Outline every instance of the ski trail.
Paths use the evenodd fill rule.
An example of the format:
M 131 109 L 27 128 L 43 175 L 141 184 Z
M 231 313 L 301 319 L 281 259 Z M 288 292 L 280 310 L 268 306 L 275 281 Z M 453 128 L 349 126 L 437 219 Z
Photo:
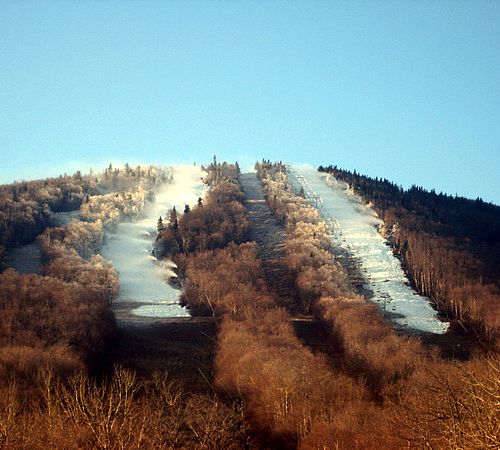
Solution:
M 440 321 L 427 298 L 419 295 L 412 289 L 398 259 L 394 256 L 391 249 L 379 233 L 377 228 L 383 223 L 369 206 L 363 204 L 360 198 L 349 190 L 347 184 L 339 182 L 330 175 L 320 173 L 310 165 L 295 165 L 289 169 L 289 178 L 296 188 L 302 186 L 310 203 L 318 209 L 322 217 L 329 226 L 332 244 L 346 251 L 359 261 L 361 271 L 366 281 L 365 287 L 374 293 L 371 300 L 380 305 L 393 319 L 398 327 L 441 334 L 448 330 L 448 323 Z
M 188 310 L 179 305 L 180 291 L 170 286 L 165 278 L 169 275 L 176 276 L 172 269 L 176 265 L 170 261 L 158 261 L 152 254 L 153 243 L 156 232 L 157 220 L 161 215 L 164 219 L 168 210 L 174 206 L 179 211 L 183 211 L 185 204 L 195 205 L 198 197 L 203 196 L 204 185 L 201 180 L 203 173 L 199 167 L 186 165 L 173 166 L 173 183 L 165 185 L 160 191 L 156 193 L 155 203 L 148 208 L 140 220 L 133 222 L 120 223 L 117 227 L 116 232 L 107 234 L 105 243 L 101 252 L 102 256 L 110 260 L 119 274 L 120 284 L 120 294 L 116 306 L 126 303 L 130 304 L 137 303 L 137 306 L 130 311 L 133 315 L 145 317 L 184 317 L 189 316 Z
M 42 270 L 41 251 L 38 243 L 35 238 L 34 242 L 11 249 L 8 253 L 6 260 L 6 266 L 13 268 L 19 273 L 27 274 L 32 273 L 42 275 Z M 77 217 L 79 213 L 79 209 L 72 211 L 53 213 L 50 223 L 50 227 L 61 226 L 68 225 L 73 219 Z

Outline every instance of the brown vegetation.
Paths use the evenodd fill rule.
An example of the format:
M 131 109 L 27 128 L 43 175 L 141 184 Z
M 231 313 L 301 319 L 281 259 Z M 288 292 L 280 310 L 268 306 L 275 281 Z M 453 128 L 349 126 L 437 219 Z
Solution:
M 158 234 L 155 252 L 159 258 L 167 255 L 172 256 L 178 253 L 188 254 L 195 251 L 210 250 L 224 247 L 230 242 L 240 243 L 246 241 L 249 224 L 242 202 L 243 194 L 236 183 L 232 180 L 222 179 L 213 186 L 201 202 L 178 218 L 175 210 L 170 212 L 170 220 L 165 228 L 160 229 Z
M 320 296 L 336 296 L 348 293 L 350 288 L 345 272 L 335 260 L 330 247 L 330 242 L 327 228 L 316 209 L 309 205 L 305 199 L 295 194 L 287 178 L 284 166 L 279 164 L 274 165 L 263 163 L 256 166 L 260 178 L 265 186 L 268 203 L 271 209 L 286 229 L 287 237 L 285 248 L 286 253 L 285 260 L 289 268 L 295 276 L 295 283 L 301 302 L 302 311 L 306 313 L 311 312 L 313 305 Z
M 71 176 L 63 176 L 0 186 L 0 271 L 7 250 L 31 242 L 48 227 L 53 225 L 54 213 L 80 209 L 80 217 L 86 221 L 101 221 L 104 226 L 113 226 L 122 218 L 135 218 L 147 202 L 152 199 L 154 188 L 170 180 L 171 176 L 163 169 L 154 166 L 130 168 L 127 163 L 123 169 L 113 169 L 111 165 L 101 174 L 92 174 L 82 175 L 80 171 Z M 113 194 L 105 194 L 111 190 Z
M 73 282 L 69 283 L 50 277 L 43 277 L 36 275 L 21 275 L 9 269 L 0 274 L 0 315 L 2 319 L 0 326 L 0 379 L 4 381 L 10 378 L 29 382 L 40 367 L 51 366 L 56 373 L 66 373 L 88 367 L 94 369 L 100 364 L 114 331 L 114 320 L 112 314 L 107 307 L 105 295 Z
M 433 358 L 425 352 L 418 340 L 397 335 L 382 314 L 378 306 L 370 303 L 358 296 L 344 297 L 340 296 L 335 298 L 323 297 L 318 303 L 316 311 L 322 321 L 326 323 L 331 329 L 333 339 L 340 344 L 344 352 L 345 368 L 353 376 L 365 381 L 377 400 L 385 396 L 390 395 L 400 381 L 408 379 L 417 368 L 432 364 Z
M 181 254 L 176 254 L 175 259 L 186 278 L 184 298 L 192 313 L 214 315 L 219 321 L 216 357 L 216 387 L 243 400 L 246 414 L 252 419 L 253 433 L 258 433 L 260 442 L 293 449 L 319 423 L 335 424 L 335 430 L 346 429 L 341 417 L 347 413 L 357 421 L 363 421 L 367 409 L 374 417 L 373 408 L 379 408 L 374 404 L 366 405 L 364 401 L 368 395 L 363 386 L 350 377 L 330 368 L 328 363 L 320 356 L 314 355 L 299 342 L 290 323 L 290 317 L 284 309 L 278 308 L 265 283 L 254 243 L 237 244 L 233 241 L 221 249 L 209 250 L 202 244 Z M 212 186 L 209 196 L 225 185 L 225 181 L 220 181 Z M 392 438 L 387 432 L 380 440 L 388 445 Z M 189 212 L 179 219 L 179 234 L 182 239 L 181 221 L 193 212 Z M 219 201 L 219 205 L 229 216 L 232 212 Z M 233 202 L 231 196 L 225 196 L 225 204 Z M 205 228 L 199 226 L 194 230 L 205 234 Z M 196 238 L 194 242 L 204 242 Z M 337 442 L 345 442 L 339 437 Z
M 118 277 L 111 264 L 98 254 L 103 241 L 106 227 L 114 226 L 119 219 L 138 215 L 152 195 L 152 188 L 168 178 L 163 170 L 151 167 L 144 171 L 132 171 L 126 166 L 125 170 L 105 171 L 102 185 L 96 177 L 90 175 L 83 177 L 78 172 L 74 177 L 27 183 L 18 196 L 16 187 L 17 205 L 22 205 L 28 197 L 33 203 L 46 202 L 37 205 L 43 210 L 50 204 L 68 206 L 70 201 L 77 205 L 82 204 L 80 218 L 63 227 L 46 228 L 38 239 L 44 263 L 44 277 L 36 275 L 20 275 L 9 269 L 0 275 L 0 305 L 2 320 L 0 328 L 0 341 L 2 346 L 0 358 L 0 375 L 3 380 L 14 375 L 20 379 L 29 380 L 38 368 L 48 366 L 58 373 L 66 373 L 84 368 L 95 370 L 101 369 L 106 352 L 115 334 L 114 318 L 108 307 L 118 292 Z M 119 189 L 128 189 L 120 194 L 88 195 L 91 190 L 104 189 L 109 183 Z M 9 225 L 16 226 L 11 213 Z M 15 192 L 8 189 L 4 192 Z
M 103 180 L 104 186 L 109 183 L 116 188 L 127 188 L 126 192 L 99 195 L 87 197 L 81 207 L 79 219 L 63 227 L 47 228 L 38 238 L 44 264 L 44 274 L 69 282 L 75 282 L 86 288 L 88 292 L 105 298 L 107 305 L 111 303 L 118 293 L 118 276 L 110 263 L 96 253 L 100 251 L 105 235 L 105 230 L 116 227 L 120 220 L 136 218 L 154 197 L 153 187 L 169 178 L 162 169 L 151 166 L 145 172 L 138 167 L 134 172 L 126 165 L 123 171 L 116 169 L 111 173 L 111 167 L 105 170 Z
M 367 395 L 364 389 L 351 378 L 331 370 L 321 357 L 315 356 L 300 343 L 290 323 L 290 318 L 286 311 L 277 307 L 264 282 L 254 242 L 237 245 L 233 243 L 224 249 L 212 251 L 196 252 L 182 259 L 187 281 L 185 297 L 192 312 L 212 314 L 220 318 L 216 354 L 216 387 L 244 400 L 246 412 L 254 424 L 254 431 L 269 437 L 274 444 L 292 448 L 309 432 L 314 424 L 321 420 L 341 422 L 339 418 L 348 409 L 362 416 L 365 406 L 362 401 Z
M 245 429 L 240 410 L 236 407 L 227 406 L 215 396 L 188 394 L 165 375 L 157 374 L 148 381 L 139 381 L 133 372 L 118 367 L 109 379 L 97 382 L 81 372 L 63 381 L 49 370 L 38 371 L 37 380 L 29 397 L 13 383 L 0 388 L 0 447 L 8 449 L 111 449 L 152 448 L 207 449 L 234 449 L 243 448 L 246 441 Z
M 334 259 L 330 253 L 326 228 L 315 211 L 294 193 L 287 181 L 284 165 L 273 165 L 265 163 L 256 166 L 266 188 L 269 203 L 287 230 L 288 236 L 286 261 L 296 275 L 296 284 L 306 308 L 311 305 L 316 316 L 331 329 L 331 343 L 342 346 L 343 356 L 342 371 L 367 385 L 372 396 L 365 397 L 363 413 L 357 417 L 362 419 L 351 431 L 346 441 L 341 441 L 345 437 L 335 418 L 316 423 L 300 445 L 304 448 L 375 448 L 401 445 L 405 442 L 411 447 L 435 446 L 439 448 L 456 446 L 461 439 L 473 448 L 489 448 L 498 432 L 498 409 L 493 413 L 495 401 L 498 401 L 498 365 L 494 360 L 481 359 L 466 367 L 440 360 L 437 356 L 424 349 L 418 340 L 397 336 L 377 306 L 352 292 L 343 269 Z M 440 385 L 441 400 L 432 397 L 433 374 L 438 373 L 447 380 L 452 379 L 457 370 L 469 374 L 472 366 L 476 377 L 483 372 L 480 383 L 475 383 L 473 390 L 465 379 L 472 375 L 463 375 L 460 388 L 450 385 Z M 359 431 L 363 429 L 364 420 L 372 420 L 372 429 L 380 436 L 385 436 L 387 443 L 359 440 Z M 378 417 L 386 417 L 381 423 L 369 418 L 375 409 Z M 422 429 L 414 429 L 415 423 L 410 420 L 417 420 L 427 423 Z M 395 428 L 389 435 L 383 423 L 388 422 Z M 484 401 L 484 415 L 477 407 Z M 389 419 L 397 413 L 402 419 Z M 478 397 L 475 392 L 476 387 L 482 392 Z M 405 426 L 407 433 L 399 432 Z M 441 426 L 447 429 L 442 433 Z
M 67 226 L 47 229 L 39 239 L 45 263 L 44 271 L 51 276 L 20 275 L 11 270 L 0 274 L 0 314 L 3 318 L 0 328 L 0 448 L 7 448 L 185 448 L 243 448 L 246 441 L 241 411 L 214 396 L 187 393 L 164 377 L 157 376 L 145 381 L 138 381 L 133 372 L 118 368 L 109 380 L 94 381 L 81 370 L 97 369 L 114 335 L 115 323 L 108 305 L 117 292 L 117 276 L 111 265 L 96 253 L 102 244 L 105 229 L 115 225 L 119 219 L 137 215 L 151 197 L 144 184 L 138 182 L 135 189 L 118 195 L 108 194 L 86 198 L 82 206 L 81 220 L 76 220 Z M 123 188 L 118 171 L 109 169 L 105 178 L 114 189 Z
M 400 418 L 398 434 L 407 441 L 409 446 L 416 448 L 436 448 L 493 449 L 498 448 L 498 439 L 500 431 L 500 388 L 499 384 L 500 374 L 500 363 L 496 357 L 476 359 L 466 363 L 448 363 L 436 364 L 429 368 L 417 371 L 404 391 L 401 391 L 397 413 Z
M 207 180 L 211 187 L 205 199 L 179 217 L 172 211 L 168 224 L 159 223 L 157 254 L 169 254 L 177 263 L 186 282 L 183 297 L 192 314 L 214 316 L 217 327 L 214 386 L 221 395 L 189 394 L 161 374 L 139 382 L 134 373 L 118 367 L 112 376 L 96 381 L 77 370 L 92 361 L 92 352 L 108 342 L 105 333 L 113 328 L 106 305 L 116 288 L 111 268 L 94 253 L 100 244 L 104 224 L 119 206 L 94 201 L 92 221 L 46 232 L 41 241 L 48 264 L 45 270 L 53 277 L 21 276 L 10 270 L 0 275 L 0 314 L 9 319 L 0 325 L 0 366 L 5 380 L 0 386 L 0 448 L 175 448 L 204 449 L 263 447 L 312 449 L 495 448 L 498 433 L 500 392 L 498 363 L 494 357 L 462 363 L 446 362 L 424 348 L 418 340 L 397 336 L 378 308 L 353 292 L 346 274 L 331 252 L 327 231 L 316 210 L 292 192 L 282 165 L 261 164 L 258 170 L 267 188 L 268 200 L 287 232 L 286 263 L 294 274 L 302 310 L 312 312 L 330 331 L 329 341 L 339 348 L 339 359 L 332 360 L 312 353 L 296 336 L 287 311 L 279 306 L 265 283 L 255 243 L 245 242 L 249 225 L 237 180 L 238 166 L 214 163 L 208 167 Z M 9 381 L 13 375 L 30 382 L 29 390 Z M 12 345 L 18 353 L 12 359 L 4 349 Z M 39 370 L 48 364 L 53 370 Z
M 269 204 L 283 222 L 288 234 L 286 245 L 286 262 L 296 275 L 296 285 L 306 311 L 312 310 L 320 321 L 332 331 L 332 343 L 340 345 L 344 353 L 345 368 L 350 374 L 366 383 L 376 398 L 382 398 L 386 390 L 402 379 L 408 378 L 416 368 L 423 364 L 427 357 L 417 340 L 396 335 L 390 324 L 383 316 L 378 307 L 352 291 L 344 269 L 335 259 L 331 251 L 328 231 L 317 210 L 308 204 L 306 200 L 295 194 L 287 179 L 285 168 L 279 164 L 273 165 L 264 163 L 257 166 L 259 174 L 266 188 Z

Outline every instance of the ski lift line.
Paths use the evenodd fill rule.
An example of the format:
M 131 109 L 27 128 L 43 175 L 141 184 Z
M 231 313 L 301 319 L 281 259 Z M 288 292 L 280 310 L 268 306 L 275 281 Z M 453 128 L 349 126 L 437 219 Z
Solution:
M 315 205 L 318 206 L 318 204 L 322 204 L 324 203 L 322 197 L 313 190 L 307 181 L 303 176 L 299 175 L 298 174 L 297 178 L 299 182 L 304 189 L 306 197 L 306 198 L 311 199 L 312 199 Z

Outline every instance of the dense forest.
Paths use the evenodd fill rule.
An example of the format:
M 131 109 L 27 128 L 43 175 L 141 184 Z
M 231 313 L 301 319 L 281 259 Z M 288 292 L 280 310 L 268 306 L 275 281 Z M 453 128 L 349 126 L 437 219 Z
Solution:
M 0 186 L 0 269 L 6 253 L 12 248 L 31 242 L 47 228 L 53 225 L 53 213 L 77 210 L 83 205 L 80 216 L 87 221 L 94 221 L 98 218 L 105 224 L 117 219 L 120 213 L 132 216 L 139 211 L 136 199 L 132 203 L 130 197 L 135 188 L 140 186 L 139 195 L 144 196 L 144 192 L 166 181 L 168 174 L 158 171 L 152 167 L 137 167 L 133 169 L 127 164 L 121 170 L 110 165 L 101 173 L 91 173 L 83 175 L 79 170 L 72 176 L 63 176 L 41 180 L 22 182 Z M 131 211 L 124 211 L 128 207 Z
M 159 218 L 155 253 L 160 258 L 167 255 L 177 260 L 176 255 L 181 254 L 187 255 L 196 251 L 207 250 L 212 250 L 225 247 L 229 242 L 241 243 L 245 241 L 247 230 L 249 225 L 244 212 L 244 208 L 241 202 L 243 194 L 240 190 L 236 181 L 239 168 L 235 165 L 221 164 L 214 162 L 206 168 L 207 172 L 205 183 L 210 187 L 205 199 L 199 199 L 197 204 L 193 209 L 187 205 L 181 217 L 179 217 L 175 208 L 167 213 L 168 219 L 165 223 Z
M 496 353 L 482 352 L 469 362 L 463 363 L 444 360 L 430 348 L 425 348 L 418 339 L 397 335 L 378 307 L 355 293 L 342 266 L 331 252 L 325 224 L 321 221 L 316 209 L 311 207 L 300 195 L 295 194 L 287 178 L 285 165 L 263 162 L 256 167 L 267 191 L 267 199 L 278 220 L 287 229 L 286 262 L 295 273 L 296 284 L 303 307 L 312 309 L 315 317 L 330 330 L 331 343 L 341 354 L 340 360 L 336 360 L 337 370 L 353 378 L 367 389 L 358 418 L 365 424 L 364 415 L 376 404 L 378 409 L 377 417 L 383 417 L 400 431 L 394 442 L 395 434 L 373 419 L 368 419 L 379 440 L 376 445 L 371 441 L 360 445 L 355 431 L 339 448 L 389 448 L 403 445 L 398 439 L 406 439 L 409 446 L 447 448 L 486 448 L 493 443 L 492 437 L 496 432 L 487 437 L 487 433 L 472 439 L 471 428 L 498 429 L 498 412 L 491 415 L 485 411 L 494 411 L 493 398 L 499 398 L 498 388 L 492 388 L 498 375 L 498 361 Z M 484 406 L 485 415 L 471 405 L 470 391 L 448 384 L 463 371 L 467 372 L 466 377 L 475 380 L 480 372 L 486 377 L 480 382 L 473 381 L 477 387 L 490 386 L 491 399 Z M 332 443 L 340 445 L 340 433 L 330 421 L 323 430 L 333 438 Z M 323 436 L 317 440 L 312 431 L 305 441 L 317 443 L 315 448 L 321 448 Z M 464 414 L 457 411 L 470 408 L 469 412 Z M 478 394 L 484 401 L 489 395 Z M 328 267 L 327 271 L 320 273 L 323 267 Z M 432 392 L 438 395 L 432 399 Z
M 489 348 L 498 346 L 500 342 L 500 206 L 484 202 L 480 199 L 472 200 L 430 191 L 414 186 L 406 190 L 384 179 L 372 178 L 340 169 L 335 166 L 319 167 L 319 170 L 333 175 L 336 179 L 347 183 L 351 189 L 372 205 L 385 224 L 383 231 L 393 246 L 395 252 L 402 260 L 410 279 L 418 291 L 432 298 L 437 308 L 453 320 L 455 328 L 475 336 L 481 343 Z
M 93 189 L 81 197 L 79 217 L 62 228 L 44 225 L 38 240 L 43 256 L 43 275 L 21 275 L 9 268 L 0 274 L 0 448 L 50 448 L 171 448 L 202 449 L 271 448 L 298 449 L 496 448 L 499 422 L 498 408 L 500 367 L 495 353 L 479 353 L 467 361 L 447 360 L 417 338 L 398 335 L 378 307 L 357 292 L 330 244 L 328 229 L 317 210 L 291 188 L 284 164 L 263 161 L 255 167 L 267 197 L 263 203 L 286 234 L 283 263 L 293 279 L 296 304 L 282 306 L 264 271 L 264 256 L 256 243 L 250 240 L 252 226 L 237 164 L 219 163 L 215 160 L 205 168 L 206 195 L 180 212 L 174 208 L 158 220 L 154 252 L 156 258 L 174 260 L 182 286 L 181 301 L 188 307 L 193 319 L 202 317 L 215 323 L 213 366 L 208 393 L 193 392 L 183 379 L 156 372 L 142 377 L 120 366 L 111 367 L 110 352 L 117 338 L 117 327 L 110 306 L 118 295 L 119 279 L 111 264 L 98 254 L 107 233 L 122 220 L 134 220 L 153 198 L 156 187 L 172 181 L 170 173 L 151 167 L 144 169 L 108 169 L 93 180 Z M 293 322 L 305 319 L 326 331 L 322 349 L 313 348 L 296 333 Z

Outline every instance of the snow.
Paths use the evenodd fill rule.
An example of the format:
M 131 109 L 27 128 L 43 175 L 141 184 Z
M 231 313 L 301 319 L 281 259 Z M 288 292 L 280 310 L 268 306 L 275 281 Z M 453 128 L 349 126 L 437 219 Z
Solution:
M 35 240 L 34 242 L 11 249 L 8 254 L 5 262 L 8 267 L 12 267 L 19 273 L 27 274 L 29 273 L 42 274 L 41 251 L 37 241 Z M 73 211 L 54 213 L 52 219 L 52 226 L 63 226 L 68 224 L 79 215 L 79 210 L 73 210 Z
M 199 196 L 203 197 L 204 186 L 201 180 L 203 173 L 199 167 L 187 165 L 173 166 L 173 183 L 165 185 L 156 195 L 155 203 L 146 210 L 141 220 L 119 224 L 115 233 L 109 233 L 101 252 L 104 257 L 110 260 L 119 274 L 120 282 L 120 295 L 119 302 L 129 302 L 138 303 L 138 307 L 133 309 L 131 313 L 138 316 L 147 317 L 180 317 L 189 316 L 187 309 L 179 305 L 180 291 L 172 287 L 167 283 L 167 279 L 175 274 L 172 269 L 176 265 L 171 261 L 158 261 L 152 254 L 153 243 L 155 235 L 157 220 L 161 216 L 165 219 L 168 210 L 175 206 L 179 212 L 183 212 L 185 204 L 195 205 Z
M 289 179 L 296 188 L 302 186 L 312 205 L 317 207 L 323 219 L 330 227 L 332 246 L 345 250 L 359 261 L 361 272 L 366 282 L 365 287 L 373 292 L 372 300 L 388 312 L 398 326 L 426 332 L 443 333 L 448 329 L 448 323 L 440 321 L 428 298 L 419 295 L 412 289 L 398 259 L 394 256 L 390 247 L 377 230 L 383 223 L 372 208 L 363 203 L 360 197 L 353 193 L 346 183 L 339 182 L 333 176 L 319 172 L 309 165 L 292 165 L 289 171 Z M 312 197 L 320 195 L 316 200 Z
M 56 226 L 64 226 L 69 224 L 70 222 L 78 217 L 80 210 L 76 210 L 56 213 L 54 215 L 54 222 Z

